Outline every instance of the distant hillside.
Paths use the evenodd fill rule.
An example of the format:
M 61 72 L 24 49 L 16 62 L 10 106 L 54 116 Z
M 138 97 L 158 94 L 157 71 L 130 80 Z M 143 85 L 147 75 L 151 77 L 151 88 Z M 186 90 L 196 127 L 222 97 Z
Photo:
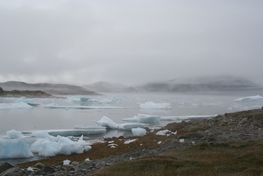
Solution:
M 37 91 L 21 90 L 15 90 L 7 91 L 3 90 L 0 86 L 0 97 L 22 97 L 39 98 L 46 98 L 53 97 L 53 96 L 45 92 L 41 91 Z
M 229 76 L 224 76 L 226 77 L 204 77 L 189 79 L 176 79 L 162 82 L 158 82 L 150 83 L 136 87 L 140 91 L 161 92 L 193 92 L 214 91 L 241 91 L 258 90 L 262 90 L 261 86 L 249 80 L 242 78 L 233 77 Z
M 6 82 L 0 83 L 0 87 L 4 88 L 3 89 L 8 91 L 15 90 L 26 91 L 24 90 L 33 91 L 42 91 L 46 92 L 50 94 L 57 95 L 93 95 L 97 94 L 93 91 L 88 90 L 82 87 L 73 85 L 65 84 L 60 84 L 42 83 L 37 83 L 33 84 L 29 83 L 14 81 L 10 81 Z
M 90 90 L 92 90 L 98 92 L 116 92 L 114 93 L 119 92 L 119 93 L 122 92 L 135 92 L 137 91 L 136 88 L 129 86 L 128 86 L 121 84 L 116 83 L 102 82 L 97 82 L 92 84 L 86 85 L 84 87 Z

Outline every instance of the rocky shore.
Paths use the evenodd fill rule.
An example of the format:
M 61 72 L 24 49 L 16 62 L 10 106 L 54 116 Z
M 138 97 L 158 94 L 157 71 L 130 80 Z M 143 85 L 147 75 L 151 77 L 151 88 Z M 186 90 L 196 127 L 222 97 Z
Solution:
M 7 163 L 0 166 L 1 176 L 32 175 L 51 175 L 55 176 L 76 175 L 94 175 L 98 176 L 119 175 L 152 175 L 156 176 L 171 175 L 240 175 L 263 175 L 263 109 L 253 110 L 233 113 L 229 113 L 211 118 L 202 118 L 189 120 L 179 123 L 173 123 L 169 124 L 162 129 L 149 131 L 146 136 L 127 139 L 123 137 L 106 139 L 103 142 L 94 144 L 91 150 L 85 153 L 67 156 L 57 156 L 38 161 L 25 163 L 15 166 L 8 165 Z

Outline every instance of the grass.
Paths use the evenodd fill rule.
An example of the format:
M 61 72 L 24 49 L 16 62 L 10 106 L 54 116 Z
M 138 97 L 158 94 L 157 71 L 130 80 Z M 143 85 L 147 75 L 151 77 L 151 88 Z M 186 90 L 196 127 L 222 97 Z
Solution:
M 257 175 L 259 176 L 263 174 L 263 142 L 239 142 L 241 143 L 221 144 L 203 144 L 194 146 L 187 149 L 177 150 L 171 150 L 158 156 L 131 161 L 126 162 L 101 170 L 94 175 L 99 176 L 119 176 L 123 175 L 128 176 L 178 176 L 176 175 L 185 176 L 191 175 L 194 176 L 209 176 L 213 175 L 220 176 L 244 176 Z

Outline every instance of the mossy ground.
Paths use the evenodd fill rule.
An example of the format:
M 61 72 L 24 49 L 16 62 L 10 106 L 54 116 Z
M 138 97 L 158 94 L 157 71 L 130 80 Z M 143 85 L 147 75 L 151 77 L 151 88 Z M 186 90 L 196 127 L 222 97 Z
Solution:
M 232 176 L 263 175 L 263 141 L 258 142 L 245 142 L 221 144 L 203 144 L 180 150 L 171 150 L 158 156 L 130 161 L 115 165 L 106 169 L 98 171 L 95 175 L 98 176 L 137 176 L 174 176 L 178 175 L 183 176 L 210 176 L 214 175 L 223 176 Z

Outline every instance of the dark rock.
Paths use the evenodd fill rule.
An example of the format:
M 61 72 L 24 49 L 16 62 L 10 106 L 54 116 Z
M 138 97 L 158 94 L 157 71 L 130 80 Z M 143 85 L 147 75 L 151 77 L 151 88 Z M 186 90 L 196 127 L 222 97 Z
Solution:
M 2 163 L 4 164 L 0 164 L 0 173 L 1 173 L 9 169 L 14 167 L 14 166 L 8 163 Z M 0 90 L 1 92 L 1 88 L 0 86 Z
M 4 93 L 4 91 L 0 86 L 0 94 Z
M 33 166 L 39 169 L 42 169 L 46 166 L 44 164 L 39 162 L 40 163 L 37 163 Z
M 19 168 L 18 167 L 14 167 L 12 168 L 11 168 L 7 170 L 2 173 L 1 174 L 0 176 L 19 176 L 23 175 L 23 171 Z

